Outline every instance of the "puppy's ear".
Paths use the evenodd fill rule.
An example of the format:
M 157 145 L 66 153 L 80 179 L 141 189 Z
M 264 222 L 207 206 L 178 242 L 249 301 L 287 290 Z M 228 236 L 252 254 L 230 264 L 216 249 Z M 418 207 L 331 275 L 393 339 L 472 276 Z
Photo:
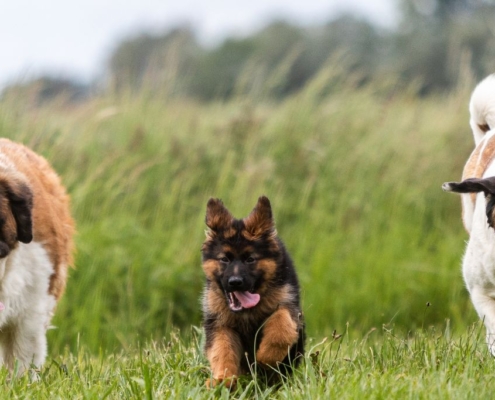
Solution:
M 32 216 L 33 200 L 33 194 L 30 188 L 24 183 L 9 183 L 5 187 L 6 194 L 9 201 L 10 207 L 16 223 L 17 233 L 17 240 L 24 243 L 30 243 L 33 238 Z
M 234 219 L 231 214 L 223 204 L 223 202 L 219 199 L 210 198 L 207 204 L 206 214 L 205 221 L 206 225 L 213 231 L 217 232 L 226 229 L 230 227 Z
M 258 200 L 257 204 L 248 217 L 244 218 L 244 223 L 246 231 L 251 235 L 250 240 L 254 240 L 259 238 L 265 234 L 272 235 L 276 233 L 275 228 L 270 202 L 268 198 L 264 196 L 260 196 Z
M 484 178 L 486 179 L 470 178 L 459 183 L 455 182 L 449 182 L 442 185 L 443 190 L 446 191 L 461 193 L 475 193 L 484 192 L 486 199 L 486 213 L 488 225 L 493 228 L 495 228 L 495 177 Z

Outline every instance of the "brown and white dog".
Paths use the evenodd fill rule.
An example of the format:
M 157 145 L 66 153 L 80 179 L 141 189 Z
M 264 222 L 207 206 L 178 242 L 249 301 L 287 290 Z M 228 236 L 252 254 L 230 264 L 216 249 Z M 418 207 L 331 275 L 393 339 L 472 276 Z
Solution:
M 0 360 L 12 371 L 17 360 L 19 373 L 33 365 L 38 367 L 44 362 L 47 352 L 46 332 L 56 305 L 64 290 L 67 277 L 67 268 L 72 262 L 74 224 L 69 211 L 69 198 L 57 175 L 46 160 L 24 146 L 5 139 L 0 139 L 0 352 Z
M 449 182 L 442 186 L 445 191 L 462 193 L 462 199 L 463 223 L 470 236 L 463 262 L 463 273 L 467 288 L 474 306 L 479 316 L 483 320 L 487 330 L 487 343 L 490 351 L 495 357 L 495 205 L 495 74 L 489 76 L 478 85 L 471 96 L 470 107 L 471 118 L 470 123 L 473 133 L 476 146 L 465 165 L 461 183 Z

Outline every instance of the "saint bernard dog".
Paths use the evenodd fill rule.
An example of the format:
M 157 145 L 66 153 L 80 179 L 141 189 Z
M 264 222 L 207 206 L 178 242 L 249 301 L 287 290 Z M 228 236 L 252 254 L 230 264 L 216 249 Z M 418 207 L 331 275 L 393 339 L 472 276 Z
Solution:
M 69 212 L 69 198 L 57 175 L 46 160 L 26 147 L 6 139 L 0 139 L 0 360 L 9 370 L 21 373 L 32 366 L 37 367 L 43 365 L 47 352 L 46 333 L 57 303 L 64 291 L 66 283 L 68 266 L 72 264 L 74 223 Z

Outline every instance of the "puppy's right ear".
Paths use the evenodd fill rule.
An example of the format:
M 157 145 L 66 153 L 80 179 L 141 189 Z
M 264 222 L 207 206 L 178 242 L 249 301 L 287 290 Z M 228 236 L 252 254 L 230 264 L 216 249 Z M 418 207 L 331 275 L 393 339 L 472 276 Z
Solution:
M 226 229 L 231 226 L 234 219 L 231 214 L 223 204 L 223 202 L 219 199 L 210 198 L 207 204 L 206 214 L 205 221 L 206 225 L 213 231 L 217 232 Z
M 455 182 L 447 182 L 442 185 L 442 190 L 447 191 L 461 193 L 476 193 L 483 192 L 486 198 L 486 213 L 488 225 L 495 229 L 495 177 L 483 178 L 485 179 L 473 178 L 467 179 L 459 183 Z
M 265 234 L 271 235 L 276 234 L 271 205 L 269 199 L 265 196 L 261 196 L 252 212 L 244 220 L 245 227 L 250 236 L 250 240 L 256 240 Z

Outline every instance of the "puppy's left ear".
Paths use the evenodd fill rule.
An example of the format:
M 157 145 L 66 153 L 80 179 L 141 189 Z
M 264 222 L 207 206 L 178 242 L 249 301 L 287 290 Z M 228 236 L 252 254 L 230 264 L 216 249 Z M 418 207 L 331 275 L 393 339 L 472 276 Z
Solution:
M 265 234 L 272 235 L 276 233 L 275 228 L 272 212 L 271 205 L 269 200 L 266 196 L 261 196 L 258 200 L 257 204 L 248 217 L 244 218 L 244 222 L 247 232 L 251 235 L 253 240 L 259 238 Z
M 9 201 L 11 210 L 15 220 L 17 229 L 17 240 L 24 243 L 30 243 L 33 238 L 32 216 L 33 202 L 33 194 L 30 188 L 24 183 L 17 183 L 9 184 L 5 187 L 7 197 Z
M 234 219 L 231 214 L 220 199 L 210 198 L 207 205 L 205 220 L 206 225 L 214 232 L 218 232 L 222 230 L 228 229 L 232 223 Z

